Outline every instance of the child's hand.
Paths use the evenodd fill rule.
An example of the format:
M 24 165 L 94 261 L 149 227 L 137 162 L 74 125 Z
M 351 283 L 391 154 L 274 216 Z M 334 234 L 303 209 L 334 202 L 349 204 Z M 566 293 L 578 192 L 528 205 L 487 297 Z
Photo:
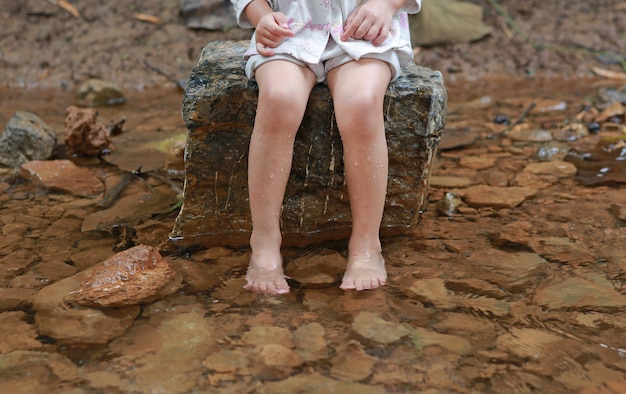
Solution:
M 283 13 L 277 12 L 272 12 L 262 17 L 256 25 L 256 49 L 259 54 L 265 56 L 273 56 L 275 52 L 270 48 L 275 48 L 285 39 L 289 37 L 293 37 L 295 33 L 289 29 L 287 17 Z
M 372 41 L 372 45 L 381 45 L 387 38 L 393 17 L 398 10 L 394 5 L 392 1 L 386 0 L 371 0 L 359 6 L 350 14 L 345 23 L 344 31 L 340 38 L 345 41 L 351 38 Z

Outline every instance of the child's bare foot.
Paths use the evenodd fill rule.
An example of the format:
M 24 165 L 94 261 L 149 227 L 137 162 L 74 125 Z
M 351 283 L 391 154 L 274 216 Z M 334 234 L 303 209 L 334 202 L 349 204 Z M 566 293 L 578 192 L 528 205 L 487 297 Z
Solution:
M 244 287 L 244 289 L 261 293 L 272 294 L 284 294 L 289 292 L 289 287 L 286 281 L 282 265 L 282 260 L 279 253 L 277 257 L 271 256 L 267 253 L 260 253 L 251 257 L 246 276 L 247 283 Z
M 353 255 L 348 258 L 347 267 L 340 288 L 346 290 L 354 289 L 358 290 L 373 289 L 386 285 L 387 274 L 385 268 L 385 263 L 384 259 L 380 253 L 375 254 Z

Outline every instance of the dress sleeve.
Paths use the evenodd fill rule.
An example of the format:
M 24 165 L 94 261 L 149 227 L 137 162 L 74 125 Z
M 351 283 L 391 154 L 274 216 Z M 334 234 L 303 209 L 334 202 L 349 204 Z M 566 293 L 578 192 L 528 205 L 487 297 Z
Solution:
M 405 4 L 402 8 L 402 10 L 403 10 L 409 14 L 414 14 L 419 12 L 421 8 L 421 0 L 407 0 Z
M 252 28 L 254 27 L 245 14 L 244 9 L 254 0 L 230 0 L 233 5 L 235 12 L 238 25 L 243 28 Z M 267 0 L 269 5 L 273 8 L 272 0 Z

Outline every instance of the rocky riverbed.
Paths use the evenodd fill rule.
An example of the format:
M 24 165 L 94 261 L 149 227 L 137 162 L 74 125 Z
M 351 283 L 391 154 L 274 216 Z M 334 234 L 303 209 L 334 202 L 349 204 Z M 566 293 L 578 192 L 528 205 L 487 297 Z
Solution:
M 80 196 L 63 189 L 51 189 L 24 177 L 5 177 L 1 185 L 2 258 L 0 388 L 9 392 L 117 391 L 122 392 L 292 392 L 296 390 L 350 392 L 480 391 L 619 392 L 625 383 L 626 351 L 622 337 L 626 323 L 624 290 L 626 201 L 623 191 L 625 154 L 623 112 L 604 119 L 610 98 L 624 94 L 621 84 L 589 80 L 579 84 L 525 85 L 493 90 L 477 87 L 470 93 L 450 88 L 448 124 L 432 174 L 428 205 L 415 232 L 383 241 L 391 284 L 372 292 L 344 292 L 337 288 L 345 263 L 345 245 L 341 242 L 284 250 L 293 292 L 277 298 L 242 291 L 248 250 L 217 248 L 166 256 L 179 278 L 170 280 L 173 288 L 156 299 L 134 305 L 102 308 L 78 305 L 68 296 L 85 281 L 84 274 L 115 254 L 136 245 L 158 246 L 168 235 L 175 219 L 176 178 L 165 181 L 158 171 L 137 175 L 109 208 L 100 207 L 101 191 Z M 119 163 L 159 154 L 165 162 L 168 156 L 149 144 L 137 151 L 122 152 L 131 140 L 168 140 L 180 130 L 180 119 L 169 115 L 151 123 L 158 112 L 137 111 L 132 96 L 127 107 L 102 111 L 110 119 L 127 118 L 128 131 L 113 139 Z M 124 174 L 120 167 L 88 161 L 76 163 L 108 186 L 117 183 Z M 161 108 L 177 105 L 169 95 L 151 98 Z M 30 108 L 47 111 L 48 102 L 32 98 Z M 44 115 L 55 122 L 61 123 L 63 110 Z M 68 184 L 81 181 L 73 174 Z
M 625 94 L 624 81 L 594 77 L 593 67 L 622 71 L 613 60 L 596 52 L 623 53 L 623 1 L 500 2 L 523 30 L 542 43 L 584 47 L 579 51 L 537 49 L 506 29 L 503 18 L 484 0 L 485 19 L 493 28 L 491 36 L 476 43 L 416 49 L 418 63 L 443 71 L 449 98 L 447 123 L 432 172 L 427 206 L 415 231 L 383 241 L 389 275 L 389 286 L 370 292 L 343 292 L 337 287 L 345 264 L 346 245 L 340 241 L 284 250 L 292 292 L 279 298 L 242 291 L 249 252 L 245 249 L 184 250 L 152 260 L 155 264 L 117 266 L 113 284 L 134 273 L 136 280 L 161 275 L 149 297 L 103 306 L 85 304 L 75 291 L 91 286 L 121 254 L 140 244 L 144 251 L 162 244 L 173 227 L 181 192 L 180 142 L 186 131 L 180 112 L 182 98 L 177 82 L 187 77 L 205 41 L 220 38 L 244 39 L 249 31 L 204 32 L 185 28 L 177 12 L 178 1 L 161 0 L 139 5 L 116 0 L 81 5 L 80 19 L 48 1 L 7 2 L 0 15 L 5 30 L 0 37 L 0 127 L 21 110 L 36 114 L 56 135 L 51 160 L 42 160 L 21 173 L 1 172 L 0 190 L 0 393 L 287 392 L 480 392 L 621 393 L 626 385 L 626 293 Z M 125 105 L 97 108 L 98 120 L 108 127 L 123 123 L 123 129 L 112 136 L 112 152 L 99 158 L 69 156 L 63 141 L 66 108 L 78 104 L 72 90 L 91 76 L 114 82 L 125 91 Z M 118 187 L 114 196 L 105 200 L 106 191 Z M 160 17 L 160 24 L 136 18 Z

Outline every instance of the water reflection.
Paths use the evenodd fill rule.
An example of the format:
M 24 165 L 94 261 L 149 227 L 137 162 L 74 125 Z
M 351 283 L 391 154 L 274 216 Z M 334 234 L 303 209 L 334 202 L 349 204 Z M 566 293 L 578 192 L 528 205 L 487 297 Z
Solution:
M 96 198 L 81 198 L 46 191 L 16 176 L 0 181 L 1 269 L 0 308 L 0 392 L 308 392 L 586 392 L 621 393 L 626 385 L 626 288 L 626 231 L 622 134 L 604 130 L 565 142 L 573 152 L 590 155 L 571 172 L 561 147 L 545 157 L 536 158 L 542 143 L 512 138 L 494 120 L 499 114 L 515 120 L 533 101 L 537 106 L 525 117 L 531 129 L 557 130 L 582 110 L 585 98 L 598 91 L 588 80 L 576 85 L 571 80 L 563 84 L 515 84 L 495 89 L 477 86 L 451 87 L 450 92 L 449 139 L 438 156 L 431 186 L 429 209 L 423 213 L 420 227 L 405 236 L 383 240 L 390 285 L 372 292 L 343 292 L 338 287 L 347 252 L 342 242 L 284 251 L 293 292 L 276 298 L 242 291 L 249 255 L 246 250 L 216 248 L 168 257 L 183 277 L 184 287 L 176 293 L 133 310 L 104 310 L 112 325 L 89 326 L 90 310 L 72 309 L 73 317 L 47 328 L 53 318 L 67 314 L 63 290 L 52 286 L 135 244 L 159 245 L 170 231 L 176 213 L 154 208 L 132 214 L 112 227 L 84 226 L 102 211 Z M 153 145 L 184 132 L 178 93 L 157 91 L 138 94 L 122 107 L 100 110 L 100 119 L 106 123 L 126 117 L 126 131 L 116 138 L 117 154 L 106 159 L 124 170 L 159 168 L 166 154 Z M 63 92 L 11 92 L 3 94 L 0 117 L 4 124 L 17 109 L 33 111 L 61 133 L 65 107 L 73 103 Z M 113 219 L 147 192 L 143 182 L 130 182 L 120 199 L 110 206 Z M 610 167 L 613 181 L 585 185 L 584 170 L 601 172 Z M 121 177 L 118 167 L 83 162 L 104 178 Z M 501 188 L 522 193 L 504 196 L 512 201 L 522 195 L 520 203 L 486 202 Z M 146 181 L 161 197 L 172 192 L 172 185 L 156 177 Z M 53 329 L 64 336 L 41 335 Z M 549 166 L 530 166 L 545 161 Z

